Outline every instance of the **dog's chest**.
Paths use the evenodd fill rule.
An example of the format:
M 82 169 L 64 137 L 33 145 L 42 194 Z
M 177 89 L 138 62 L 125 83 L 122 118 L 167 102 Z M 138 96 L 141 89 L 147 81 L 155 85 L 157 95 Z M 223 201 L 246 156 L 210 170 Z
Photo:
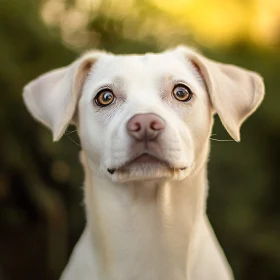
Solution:
M 153 205 L 147 205 L 142 209 L 130 209 L 129 213 L 117 215 L 114 219 L 107 223 L 111 225 L 104 231 L 107 239 L 108 243 L 105 247 L 109 248 L 107 257 L 108 263 L 107 270 L 111 275 L 113 280 L 133 279 L 158 280 L 186 280 L 186 270 L 188 237 L 182 229 L 182 224 L 178 227 L 175 220 L 161 212 Z

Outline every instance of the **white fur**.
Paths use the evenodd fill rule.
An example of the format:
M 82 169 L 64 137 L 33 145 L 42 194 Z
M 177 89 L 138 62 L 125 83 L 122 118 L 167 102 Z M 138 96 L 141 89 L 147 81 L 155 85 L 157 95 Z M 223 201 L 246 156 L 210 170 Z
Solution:
M 259 106 L 264 94 L 262 79 L 256 74 L 234 66 L 219 64 L 209 60 L 190 49 L 180 47 L 178 49 L 157 54 L 117 56 L 105 53 L 91 52 L 84 56 L 70 66 L 46 75 L 26 86 L 24 94 L 25 102 L 34 117 L 52 129 L 55 140 L 58 140 L 71 120 L 76 123 L 82 146 L 81 160 L 85 171 L 85 194 L 87 225 L 61 278 L 63 280 L 172 280 L 222 280 L 233 279 L 233 275 L 211 227 L 205 212 L 208 188 L 207 175 L 207 162 L 209 150 L 209 139 L 213 123 L 213 114 L 217 112 L 226 128 L 235 140 L 239 141 L 239 128 L 243 121 Z M 161 117 L 165 122 L 165 128 L 157 140 L 157 144 L 150 143 L 145 146 L 134 141 L 126 130 L 126 124 L 135 114 L 152 113 Z M 115 102 L 107 107 L 101 108 L 92 100 L 103 86 L 111 88 L 116 98 Z M 188 103 L 180 102 L 172 96 L 172 90 L 177 83 L 185 83 L 194 92 L 193 97 Z M 133 163 L 123 169 L 123 165 L 143 152 L 147 152 L 167 162 L 169 166 L 158 163 Z M 108 168 L 117 170 L 113 175 L 108 172 Z

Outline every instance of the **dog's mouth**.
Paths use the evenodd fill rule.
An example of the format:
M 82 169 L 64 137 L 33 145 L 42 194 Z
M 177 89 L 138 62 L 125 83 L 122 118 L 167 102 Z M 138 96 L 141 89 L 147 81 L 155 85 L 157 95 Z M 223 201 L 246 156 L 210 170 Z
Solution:
M 121 167 L 115 168 L 108 168 L 107 170 L 110 174 L 114 174 L 117 171 L 124 171 L 134 166 L 141 165 L 147 165 L 145 166 L 154 165 L 160 165 L 169 169 L 174 170 L 183 170 L 187 169 L 187 166 L 177 167 L 172 166 L 169 162 L 153 155 L 148 153 L 143 153 L 131 159 L 120 166 Z

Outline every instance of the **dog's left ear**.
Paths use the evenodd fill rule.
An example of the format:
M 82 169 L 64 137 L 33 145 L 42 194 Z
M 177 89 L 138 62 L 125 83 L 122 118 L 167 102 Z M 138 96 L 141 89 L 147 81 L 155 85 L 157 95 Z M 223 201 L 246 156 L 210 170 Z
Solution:
M 34 80 L 25 86 L 23 94 L 25 104 L 32 115 L 36 119 L 51 129 L 53 134 L 53 140 L 56 141 L 60 139 L 69 124 L 73 119 L 84 82 L 88 72 L 100 56 L 102 54 L 97 52 L 93 52 L 85 55 L 68 66 L 64 68 L 58 69 L 45 74 Z
M 219 63 L 206 58 L 192 50 L 184 47 L 179 47 L 175 50 L 184 55 L 184 56 L 198 71 L 205 83 L 213 106 L 215 110 L 218 114 L 224 126 L 235 141 L 240 141 L 240 128 L 243 122 L 255 111 L 262 101 L 264 96 L 264 85 L 262 77 L 256 73 L 232 65 Z

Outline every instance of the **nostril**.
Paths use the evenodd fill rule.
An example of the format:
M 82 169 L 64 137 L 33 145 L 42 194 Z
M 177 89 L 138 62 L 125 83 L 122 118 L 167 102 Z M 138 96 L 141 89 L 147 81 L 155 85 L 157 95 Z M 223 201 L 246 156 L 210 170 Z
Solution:
M 139 122 L 135 122 L 135 124 L 134 122 L 131 128 L 131 131 L 139 131 L 141 128 L 141 124 Z
M 154 121 L 151 122 L 150 127 L 152 130 L 162 130 L 164 127 L 163 123 L 159 121 L 154 120 Z
M 127 130 L 130 135 L 131 136 L 136 139 L 139 140 L 143 141 L 144 140 L 151 141 L 157 138 L 165 128 L 165 123 L 163 119 L 162 119 L 158 116 L 154 114 L 137 114 L 130 119 L 127 124 Z
M 141 124 L 138 122 L 137 121 L 134 125 L 134 131 L 138 131 L 141 130 Z
M 128 128 L 130 129 L 128 130 L 132 132 L 136 132 L 140 130 L 141 130 L 141 124 L 138 122 L 135 122 L 131 123 L 131 124 Z

